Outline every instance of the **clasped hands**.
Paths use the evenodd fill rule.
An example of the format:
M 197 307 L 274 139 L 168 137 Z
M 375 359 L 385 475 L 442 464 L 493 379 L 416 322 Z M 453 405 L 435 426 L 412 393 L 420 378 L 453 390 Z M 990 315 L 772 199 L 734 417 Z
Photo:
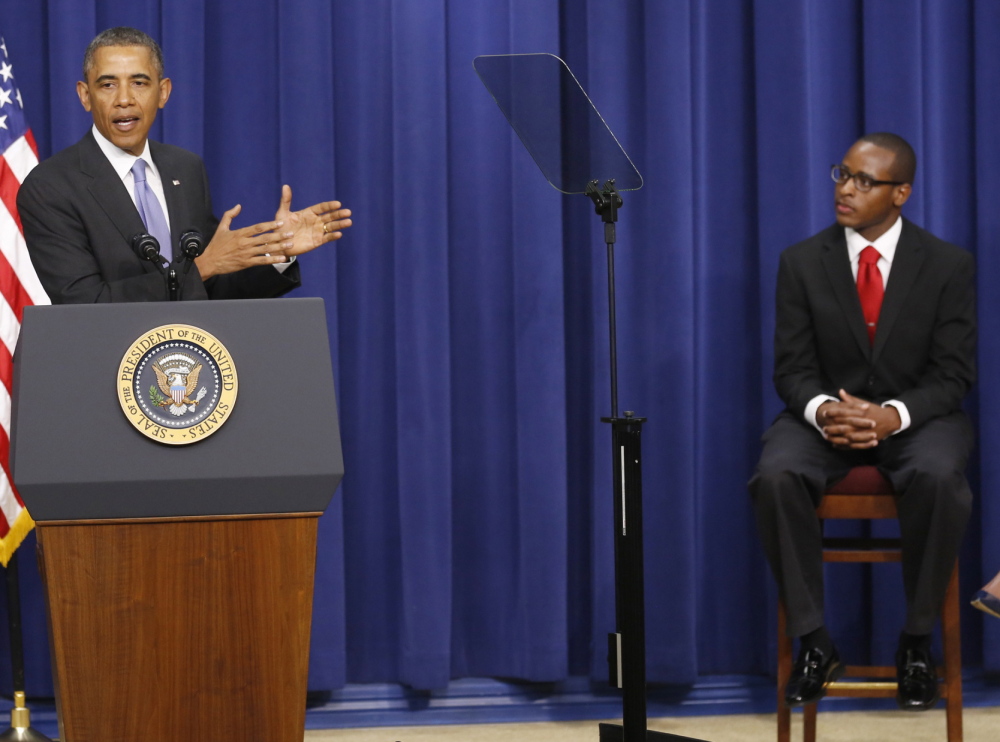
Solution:
M 881 406 L 853 396 L 842 389 L 839 391 L 840 401 L 827 401 L 820 405 L 816 413 L 817 421 L 827 439 L 835 448 L 850 449 L 869 449 L 877 446 L 879 441 L 887 437 L 900 428 L 901 424 L 898 410 L 893 406 Z
M 284 185 L 275 220 L 237 229 L 230 229 L 231 221 L 242 211 L 239 204 L 224 213 L 215 234 L 202 255 L 195 262 L 204 281 L 213 276 L 237 271 L 252 266 L 285 263 L 293 256 L 308 252 L 325 243 L 337 240 L 343 235 L 342 230 L 352 225 L 351 210 L 342 208 L 340 201 L 322 202 L 296 212 L 291 211 L 292 192 L 290 186 Z

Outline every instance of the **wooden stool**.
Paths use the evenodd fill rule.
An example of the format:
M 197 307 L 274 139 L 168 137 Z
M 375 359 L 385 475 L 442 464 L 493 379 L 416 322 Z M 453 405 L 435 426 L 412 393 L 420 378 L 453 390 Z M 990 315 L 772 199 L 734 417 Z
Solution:
M 872 465 L 853 468 L 846 477 L 827 491 L 817 511 L 819 519 L 885 519 L 898 517 L 893 487 Z M 956 563 L 946 590 L 941 616 L 944 663 L 937 671 L 941 680 L 941 697 L 946 701 L 947 742 L 962 742 L 962 692 L 958 568 Z M 900 540 L 896 538 L 843 538 L 823 537 L 823 562 L 901 562 Z M 896 697 L 895 666 L 847 666 L 843 677 L 863 680 L 844 680 L 828 683 L 827 696 L 864 697 Z M 784 704 L 784 690 L 793 667 L 793 642 L 786 634 L 786 607 L 779 597 L 778 614 L 778 742 L 790 742 L 791 710 Z M 803 708 L 804 742 L 815 742 L 817 705 L 813 703 Z

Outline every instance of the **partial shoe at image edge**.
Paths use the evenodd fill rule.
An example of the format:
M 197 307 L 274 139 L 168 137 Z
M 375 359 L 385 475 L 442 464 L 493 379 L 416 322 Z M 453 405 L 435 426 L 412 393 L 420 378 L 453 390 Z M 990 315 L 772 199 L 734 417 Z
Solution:
M 979 590 L 971 602 L 971 605 L 984 612 L 995 617 L 1000 618 L 1000 598 L 984 590 Z

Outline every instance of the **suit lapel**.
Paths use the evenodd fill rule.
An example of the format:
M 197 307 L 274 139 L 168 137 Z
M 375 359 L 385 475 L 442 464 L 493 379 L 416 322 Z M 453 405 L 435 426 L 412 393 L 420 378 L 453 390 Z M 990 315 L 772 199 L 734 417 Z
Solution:
M 822 264 L 853 335 L 864 356 L 869 357 L 872 351 L 868 338 L 865 322 L 851 268 L 844 232 L 842 228 L 837 230 L 823 245 Z
M 81 171 L 91 177 L 92 181 L 88 188 L 97 204 L 105 213 L 118 230 L 125 241 L 129 246 L 134 235 L 145 231 L 145 226 L 125 186 L 95 141 L 91 131 L 81 140 L 80 155 Z
M 904 219 L 901 235 L 895 252 L 879 318 L 873 351 L 873 360 L 877 361 L 895 322 L 899 317 L 907 297 L 915 283 L 925 256 L 922 246 L 910 223 Z

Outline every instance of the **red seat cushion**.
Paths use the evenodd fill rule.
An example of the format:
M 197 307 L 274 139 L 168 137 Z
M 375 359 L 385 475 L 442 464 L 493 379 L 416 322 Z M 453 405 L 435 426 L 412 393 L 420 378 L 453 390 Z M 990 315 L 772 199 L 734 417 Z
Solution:
M 851 469 L 847 476 L 827 489 L 826 494 L 878 494 L 893 495 L 894 491 L 891 484 L 878 470 L 875 466 L 859 466 Z

